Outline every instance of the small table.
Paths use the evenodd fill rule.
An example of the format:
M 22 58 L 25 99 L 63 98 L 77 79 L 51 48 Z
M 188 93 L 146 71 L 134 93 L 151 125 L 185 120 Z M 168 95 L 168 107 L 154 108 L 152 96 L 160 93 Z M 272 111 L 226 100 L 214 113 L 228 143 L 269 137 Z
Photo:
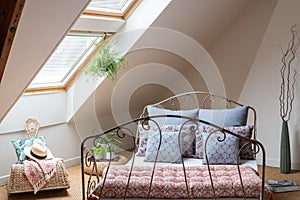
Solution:
M 128 161 L 128 160 L 125 156 L 121 155 L 115 155 L 115 157 L 111 162 L 110 160 L 110 165 L 122 165 L 127 163 Z M 96 165 L 98 173 L 101 176 L 104 169 L 105 168 L 108 166 L 109 162 L 108 160 L 96 160 Z M 93 173 L 92 171 L 93 163 L 90 167 L 84 166 L 84 172 L 88 174 L 96 175 L 96 171 L 94 169 Z M 88 159 L 90 159 L 89 157 Z

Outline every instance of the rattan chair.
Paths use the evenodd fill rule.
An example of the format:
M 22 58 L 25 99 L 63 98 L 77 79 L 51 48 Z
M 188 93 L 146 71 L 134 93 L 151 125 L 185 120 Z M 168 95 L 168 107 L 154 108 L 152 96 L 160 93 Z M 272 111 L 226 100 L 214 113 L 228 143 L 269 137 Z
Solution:
M 17 163 L 12 165 L 11 170 L 10 176 L 7 188 L 8 194 L 20 193 L 27 192 L 33 192 L 34 190 L 24 173 L 24 165 L 22 164 Z M 70 187 L 70 185 L 68 179 L 68 173 L 65 168 L 64 164 L 61 162 L 59 162 L 56 167 L 56 172 L 52 177 L 40 190 L 66 189 Z M 34 118 L 30 118 L 26 120 L 25 125 L 25 129 L 29 137 L 37 137 L 38 135 L 38 130 L 40 126 L 39 121 Z

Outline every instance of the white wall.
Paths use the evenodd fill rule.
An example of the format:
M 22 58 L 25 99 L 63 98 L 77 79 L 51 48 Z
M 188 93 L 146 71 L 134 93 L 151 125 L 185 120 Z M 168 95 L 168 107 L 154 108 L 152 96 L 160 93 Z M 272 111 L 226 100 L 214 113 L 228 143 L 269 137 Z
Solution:
M 66 118 L 66 105 L 67 101 L 65 92 L 58 92 L 60 93 L 44 94 L 23 96 L 16 102 L 14 106 L 3 120 L 0 125 L 0 135 L 4 133 L 14 132 L 24 130 L 24 123 L 26 119 L 30 117 L 34 117 L 38 119 L 40 123 L 41 127 L 44 127 L 62 123 L 64 123 Z
M 242 90 L 254 60 L 257 52 L 260 47 L 261 43 L 277 2 L 276 0 L 266 0 L 262 1 L 258 0 L 253 0 L 237 15 L 235 19 L 230 22 L 223 30 L 210 44 L 207 49 L 210 54 L 217 65 L 222 75 L 226 89 L 227 96 L 233 99 L 238 99 Z
M 263 40 L 258 51 L 240 98 L 241 101 L 246 102 L 250 102 L 257 109 L 258 119 L 258 138 L 262 141 L 266 148 L 267 154 L 267 164 L 273 166 L 279 166 L 280 154 L 280 143 L 281 121 L 279 113 L 279 105 L 280 83 L 281 85 L 280 74 L 281 62 L 282 54 L 279 45 L 285 48 L 291 37 L 289 30 L 293 24 L 297 24 L 296 30 L 300 33 L 300 1 L 296 0 L 279 0 L 277 4 Z M 300 117 L 299 110 L 300 106 L 299 102 L 300 80 L 299 72 L 300 70 L 299 61 L 300 49 L 298 51 L 296 63 L 297 63 L 296 69 L 298 70 L 295 101 L 291 119 L 289 123 L 292 155 L 292 164 L 293 168 L 300 169 L 300 150 L 299 123 Z

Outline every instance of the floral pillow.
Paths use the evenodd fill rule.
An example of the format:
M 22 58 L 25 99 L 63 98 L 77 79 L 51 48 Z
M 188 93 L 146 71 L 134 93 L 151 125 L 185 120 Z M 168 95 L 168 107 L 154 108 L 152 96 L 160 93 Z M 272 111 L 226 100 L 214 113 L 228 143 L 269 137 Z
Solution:
M 251 144 L 248 144 L 247 143 L 247 141 L 240 139 L 239 145 L 239 149 L 241 149 L 240 156 L 240 159 L 245 159 L 250 160 L 255 159 L 255 155 L 253 153 L 253 149 Z M 240 126 L 236 127 L 226 127 L 224 128 L 230 131 L 238 134 L 244 137 L 248 138 L 252 138 L 253 126 Z M 243 147 L 245 144 L 247 144 L 245 147 Z M 244 148 L 242 149 L 241 150 L 242 147 Z
M 148 136 L 148 132 L 149 132 L 151 127 L 145 126 L 144 126 L 140 124 L 137 129 L 138 133 L 138 141 L 137 148 L 138 146 L 136 154 L 138 156 L 145 156 L 147 145 Z
M 203 132 L 203 145 L 204 147 L 206 143 L 206 151 L 203 152 L 203 164 L 207 164 L 209 161 L 209 164 L 238 164 L 239 140 L 240 139 L 230 134 L 226 134 L 226 138 L 222 132 L 216 131 L 216 132 L 208 133 Z M 206 156 L 206 152 L 207 154 L 207 159 Z
M 203 135 L 202 137 L 203 132 L 205 133 L 209 133 L 217 129 L 211 126 L 199 126 L 195 133 L 195 153 L 197 158 L 203 158 Z M 242 149 L 241 148 L 247 143 L 246 141 L 241 139 L 239 143 L 239 149 L 241 149 L 240 155 L 240 159 L 245 159 L 250 160 L 255 158 L 254 154 L 251 152 L 253 152 L 252 145 L 249 144 L 247 145 Z M 238 134 L 244 137 L 251 138 L 252 136 L 252 134 L 253 126 L 234 126 L 232 127 L 225 127 L 225 129 Z
M 180 140 L 180 146 L 182 147 L 183 153 L 183 157 L 194 157 L 194 150 L 193 145 L 194 147 L 195 129 L 195 125 L 183 125 L 185 126 L 179 125 L 165 125 L 160 127 L 160 129 L 162 133 L 167 132 L 175 132 L 179 133 L 181 127 Z M 154 132 L 160 133 L 159 132 L 159 128 L 156 126 L 145 126 L 139 125 L 138 128 L 139 135 L 139 139 L 138 146 L 136 154 L 138 156 L 145 156 L 147 147 L 148 134 Z
M 156 161 L 159 162 L 181 163 L 181 154 L 179 146 L 178 133 L 179 132 L 163 132 L 160 136 L 159 132 L 153 132 L 148 135 L 147 149 L 146 150 L 145 157 L 145 161 L 155 161 L 155 160 L 157 155 L 157 159 Z M 158 151 L 160 139 L 161 136 L 161 144 L 160 146 L 159 153 Z
M 26 138 L 19 140 L 13 140 L 11 141 L 15 149 L 17 155 L 18 163 L 22 164 L 23 162 L 26 158 L 26 156 L 24 152 L 24 148 L 28 145 L 32 144 L 35 140 L 39 140 L 43 143 L 46 144 L 44 136 L 39 136 L 36 138 Z
M 203 132 L 208 133 L 213 132 L 211 131 L 217 130 L 213 127 L 211 126 L 201 125 L 203 126 L 199 126 L 195 133 L 195 157 L 197 158 L 201 158 L 202 160 L 203 156 L 203 138 L 202 134 Z

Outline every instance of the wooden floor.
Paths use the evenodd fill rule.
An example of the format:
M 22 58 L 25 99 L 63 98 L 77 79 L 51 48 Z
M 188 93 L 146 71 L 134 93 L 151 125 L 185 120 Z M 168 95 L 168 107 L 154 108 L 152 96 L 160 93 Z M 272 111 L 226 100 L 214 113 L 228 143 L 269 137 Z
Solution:
M 266 169 L 266 180 L 295 180 L 297 184 L 299 184 L 300 186 L 300 171 L 292 171 L 292 173 L 288 174 L 284 174 L 280 173 L 280 168 L 268 167 Z M 300 191 L 293 191 L 295 192 L 277 193 L 273 193 L 274 197 L 275 200 L 300 200 Z
M 69 174 L 70 188 L 66 190 L 41 191 L 35 195 L 32 193 L 16 194 L 7 196 L 6 186 L 0 187 L 0 200 L 46 200 L 44 199 L 51 200 L 82 200 L 81 191 L 81 183 L 80 164 L 72 167 L 68 168 Z M 300 171 L 294 171 L 289 174 L 281 174 L 279 168 L 270 167 L 266 167 L 266 180 L 272 179 L 276 179 L 285 180 L 285 179 L 294 180 L 300 185 Z M 275 200 L 300 200 L 300 190 L 295 192 L 279 193 L 274 193 Z
M 69 175 L 70 188 L 66 190 L 61 190 L 43 191 L 39 191 L 35 196 L 32 191 L 32 193 L 26 193 L 7 195 L 7 193 L 6 186 L 0 187 L 0 200 L 47 200 L 80 200 L 82 199 L 81 192 L 81 180 L 80 165 L 77 165 L 72 167 L 67 168 Z

